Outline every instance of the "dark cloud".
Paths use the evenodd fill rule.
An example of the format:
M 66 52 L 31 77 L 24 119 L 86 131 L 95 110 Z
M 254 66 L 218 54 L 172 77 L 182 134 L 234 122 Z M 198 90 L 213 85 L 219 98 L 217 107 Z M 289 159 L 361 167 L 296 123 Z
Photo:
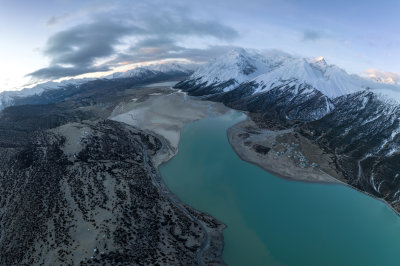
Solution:
M 315 41 L 320 39 L 324 37 L 324 33 L 319 31 L 311 30 L 305 30 L 303 33 L 303 41 Z
M 195 48 L 189 48 L 178 45 L 176 41 L 170 38 L 159 38 L 146 38 L 136 43 L 132 46 L 124 53 L 119 53 L 116 59 L 109 62 L 111 64 L 118 64 L 118 62 L 128 62 L 135 63 L 147 61 L 151 61 L 165 59 L 183 58 L 198 62 L 203 62 L 220 55 L 228 51 L 233 48 L 233 46 L 225 45 L 219 45 L 209 46 L 203 49 Z
M 89 24 L 79 25 L 67 30 L 58 33 L 49 38 L 44 54 L 51 58 L 51 63 L 54 64 L 87 65 L 93 64 L 96 59 L 111 55 L 114 51 L 114 46 L 120 43 L 120 39 L 125 36 L 135 33 L 141 33 L 140 29 L 134 26 L 120 23 L 116 23 L 112 21 L 98 21 Z
M 55 34 L 48 39 L 45 49 L 43 50 L 44 54 L 50 58 L 50 65 L 27 75 L 40 79 L 53 79 L 98 71 L 98 69 L 107 70 L 111 67 L 121 62 L 138 62 L 171 58 L 185 58 L 198 61 L 203 61 L 211 55 L 221 53 L 228 46 L 211 46 L 205 49 L 192 49 L 179 45 L 179 41 L 193 37 L 197 38 L 210 37 L 225 42 L 230 41 L 238 37 L 237 31 L 230 27 L 216 21 L 196 19 L 192 18 L 188 10 L 180 8 L 180 9 L 157 10 L 157 12 L 147 13 L 104 13 L 93 18 L 91 23 L 81 24 Z M 110 57 L 114 57 L 114 59 L 99 65 L 99 60 L 103 61 Z M 48 22 L 56 23 L 57 17 Z M 129 48 L 121 51 L 121 46 Z
M 37 78 L 35 79 L 44 80 L 55 79 L 72 76 L 75 76 L 86 73 L 90 73 L 109 70 L 110 69 L 106 66 L 98 67 L 82 67 L 78 66 L 70 67 L 65 67 L 57 65 L 53 65 L 48 67 L 37 70 L 36 71 L 29 74 L 31 76 Z
M 103 70 L 108 70 L 107 66 L 98 67 L 94 65 L 97 60 L 112 55 L 115 51 L 114 46 L 120 43 L 120 39 L 135 32 L 140 33 L 140 29 L 134 26 L 104 20 L 76 26 L 66 30 L 56 33 L 48 39 L 44 53 L 47 56 L 51 59 L 51 63 L 49 67 L 43 68 L 33 72 L 28 75 L 38 79 L 54 79 L 68 76 L 72 76 Z

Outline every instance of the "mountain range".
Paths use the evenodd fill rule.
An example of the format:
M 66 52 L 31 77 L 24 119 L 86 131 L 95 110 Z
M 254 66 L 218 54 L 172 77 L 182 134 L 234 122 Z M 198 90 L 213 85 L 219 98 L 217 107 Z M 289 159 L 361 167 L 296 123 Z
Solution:
M 127 78 L 138 81 L 145 81 L 154 78 L 158 78 L 171 76 L 178 77 L 180 76 L 185 77 L 193 73 L 197 66 L 196 64 L 192 64 L 186 63 L 182 64 L 174 62 L 169 62 L 161 64 L 154 64 L 146 66 L 133 68 L 124 72 L 117 72 L 97 79 L 112 79 Z M 97 80 L 96 78 L 89 78 L 75 79 L 71 78 L 60 82 L 49 81 L 17 91 L 5 91 L 0 93 L 0 110 L 1 110 L 7 107 L 21 103 L 25 103 L 24 98 L 41 96 L 44 92 L 64 90 L 78 89 L 79 86 L 90 81 Z

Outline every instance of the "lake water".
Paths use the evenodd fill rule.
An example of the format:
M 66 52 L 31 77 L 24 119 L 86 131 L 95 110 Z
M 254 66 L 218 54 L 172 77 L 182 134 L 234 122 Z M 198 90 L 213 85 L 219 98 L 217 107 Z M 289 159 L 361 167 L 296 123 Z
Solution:
M 232 112 L 222 116 L 201 120 L 188 124 L 183 128 L 178 155 L 160 168 L 162 176 L 170 190 L 186 203 L 217 218 L 229 226 L 224 232 L 225 244 L 223 258 L 228 265 L 322 265 L 400 265 L 400 219 L 388 206 L 381 202 L 342 185 L 313 184 L 289 181 L 278 178 L 255 166 L 241 160 L 235 153 L 227 140 L 226 131 L 230 126 L 245 118 L 240 112 Z

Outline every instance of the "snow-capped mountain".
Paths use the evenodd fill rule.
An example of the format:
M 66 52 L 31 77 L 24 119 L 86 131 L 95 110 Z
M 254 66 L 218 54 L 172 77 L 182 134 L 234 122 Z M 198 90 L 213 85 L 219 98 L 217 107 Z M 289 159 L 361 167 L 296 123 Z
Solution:
M 233 50 L 228 53 L 205 64 L 192 74 L 186 83 L 190 83 L 190 87 L 196 87 L 196 90 L 192 90 L 193 95 L 194 93 L 204 91 L 199 94 L 211 94 L 233 90 L 240 84 L 247 82 L 256 84 L 254 93 L 264 92 L 283 85 L 293 86 L 297 90 L 301 87 L 308 87 L 319 91 L 331 99 L 347 94 L 366 89 L 375 83 L 370 80 L 354 75 L 350 75 L 345 71 L 337 66 L 328 64 L 322 56 L 314 59 L 297 57 L 277 51 L 272 51 L 261 53 L 238 48 Z
M 152 78 L 163 75 L 174 76 L 187 76 L 193 73 L 197 66 L 197 64 L 179 64 L 175 62 L 169 62 L 162 64 L 154 64 L 143 67 L 139 67 L 123 72 L 117 72 L 101 78 L 113 79 L 120 78 L 129 78 L 139 80 L 143 80 Z M 97 78 L 85 78 L 83 79 L 70 79 L 59 82 L 55 82 L 51 81 L 39 84 L 30 88 L 25 88 L 19 91 L 5 91 L 0 93 L 0 110 L 13 105 L 17 99 L 20 99 L 32 96 L 40 96 L 43 92 L 51 90 L 58 90 L 66 88 L 70 86 L 78 86 L 92 80 Z
M 198 65 L 192 64 L 181 64 L 174 62 L 168 62 L 170 63 L 156 64 L 141 67 L 137 67 L 123 72 L 117 72 L 105 77 L 110 79 L 115 78 L 135 78 L 139 79 L 145 77 L 154 76 L 161 73 L 163 74 L 176 75 L 189 75 L 193 73 L 197 66 Z
M 55 82 L 51 81 L 39 84 L 33 87 L 29 88 L 25 88 L 21 90 L 17 91 L 5 91 L 0 93 L 0 110 L 13 105 L 16 99 L 23 98 L 35 95 L 41 95 L 44 91 L 55 90 L 64 88 L 68 86 L 77 86 L 94 79 L 92 78 L 85 78 L 83 79 L 70 79 L 59 82 Z
M 143 67 L 139 67 L 123 72 L 116 72 L 112 74 L 105 77 L 105 78 L 109 79 L 120 78 L 135 78 L 139 79 L 143 77 L 148 76 L 156 75 L 156 72 Z
M 198 64 L 188 63 L 167 62 L 167 63 L 149 65 L 149 66 L 146 67 L 151 70 L 160 72 L 165 73 L 175 73 L 182 74 L 180 73 L 187 74 L 191 74 L 198 68 Z
M 296 90 L 300 87 L 307 85 L 312 89 L 316 89 L 331 99 L 346 94 L 365 89 L 367 85 L 366 81 L 363 83 L 361 79 L 356 76 L 349 75 L 343 70 L 333 65 L 328 65 L 322 57 L 314 59 L 295 58 L 289 58 L 279 66 L 270 71 L 255 78 L 253 81 L 259 85 L 255 93 L 272 89 L 280 84 L 285 84 L 290 80 L 290 84 L 294 86 Z
M 286 54 L 276 52 L 275 56 L 267 58 L 255 51 L 247 50 L 241 48 L 237 48 L 222 56 L 213 60 L 208 63 L 201 66 L 193 73 L 189 79 L 195 85 L 208 88 L 210 93 L 225 92 L 233 89 L 241 83 L 247 81 L 271 70 L 280 65 L 286 57 Z
M 265 111 L 272 108 L 278 108 L 282 116 L 288 119 L 309 120 L 316 120 L 331 112 L 335 108 L 332 100 L 343 95 L 365 90 L 368 88 L 376 92 L 390 94 L 400 94 L 400 87 L 396 88 L 392 85 L 380 84 L 356 75 L 351 75 L 337 66 L 328 64 L 323 57 L 313 58 L 304 58 L 277 51 L 270 51 L 262 53 L 240 48 L 232 51 L 203 65 L 186 80 L 176 86 L 187 91 L 192 95 L 204 96 L 210 99 L 220 100 L 229 105 L 252 111 Z

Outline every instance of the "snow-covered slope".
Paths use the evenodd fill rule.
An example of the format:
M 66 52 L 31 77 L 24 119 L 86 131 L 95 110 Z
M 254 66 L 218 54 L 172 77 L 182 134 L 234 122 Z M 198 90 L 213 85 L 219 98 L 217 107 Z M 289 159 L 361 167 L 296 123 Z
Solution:
M 262 74 L 273 70 L 284 62 L 288 55 L 279 52 L 273 53 L 273 56 L 267 57 L 263 56 L 258 52 L 241 48 L 237 48 L 222 56 L 213 60 L 208 63 L 201 66 L 192 74 L 190 78 L 196 85 L 200 85 L 204 87 L 214 88 L 229 82 L 229 85 L 220 88 L 225 92 L 231 90 L 241 83 L 256 77 Z
M 191 75 L 198 65 L 193 64 L 181 64 L 174 62 L 169 62 L 171 63 L 155 64 L 141 67 L 137 67 L 124 72 L 117 72 L 105 77 L 110 79 L 115 78 L 136 78 L 140 79 L 141 78 L 159 74 L 161 73 L 165 74 L 180 75 Z
M 272 70 L 255 78 L 254 80 L 259 86 L 255 93 L 271 89 L 280 84 L 286 83 L 286 81 L 291 81 L 291 83 L 296 89 L 301 86 L 306 84 L 322 93 L 332 99 L 339 96 L 355 92 L 366 88 L 368 82 L 364 82 L 361 78 L 348 74 L 343 70 L 333 65 L 328 65 L 323 58 L 312 59 L 298 58 L 289 58 L 279 66 Z
M 72 85 L 77 86 L 94 79 L 92 78 L 86 78 L 82 79 L 71 79 L 58 82 L 49 81 L 49 82 L 42 83 L 30 88 L 25 88 L 21 90 L 17 91 L 5 91 L 0 93 L 0 110 L 5 108 L 14 104 L 15 99 L 27 97 L 35 95 L 39 95 L 48 90 L 55 90 L 64 88 L 64 87 Z
M 188 63 L 166 62 L 168 63 L 159 64 L 155 64 L 147 66 L 148 69 L 164 73 L 176 73 L 191 74 L 198 68 L 198 64 Z
M 145 77 L 145 76 L 156 75 L 156 72 L 142 67 L 138 67 L 124 72 L 116 72 L 112 74 L 105 77 L 105 78 L 109 79 L 120 78 L 135 78 L 139 79 Z

